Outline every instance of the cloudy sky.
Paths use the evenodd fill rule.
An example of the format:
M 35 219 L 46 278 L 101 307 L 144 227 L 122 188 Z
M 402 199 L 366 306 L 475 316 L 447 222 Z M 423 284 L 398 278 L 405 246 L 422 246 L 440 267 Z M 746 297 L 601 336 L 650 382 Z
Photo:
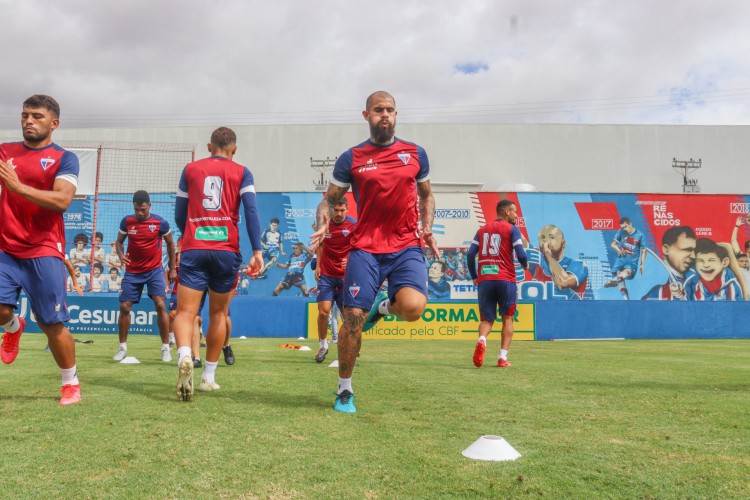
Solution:
M 400 122 L 597 123 L 685 124 L 750 124 L 750 1 L 667 0 L 583 1 L 477 0 L 372 1 L 140 0 L 108 1 L 78 0 L 34 1 L 0 0 L 0 16 L 4 19 L 1 49 L 4 70 L 0 95 L 0 128 L 17 128 L 21 102 L 32 93 L 49 93 L 62 103 L 62 127 L 194 124 L 340 123 L 358 122 L 365 97 L 373 90 L 387 89 L 397 98 Z

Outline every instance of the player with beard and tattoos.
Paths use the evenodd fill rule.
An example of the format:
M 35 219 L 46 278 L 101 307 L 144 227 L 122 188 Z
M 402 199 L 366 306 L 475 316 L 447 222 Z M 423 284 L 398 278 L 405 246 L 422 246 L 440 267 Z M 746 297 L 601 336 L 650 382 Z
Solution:
M 394 98 L 388 92 L 378 91 L 368 96 L 363 116 L 370 128 L 370 139 L 349 149 L 338 158 L 326 196 L 317 209 L 317 231 L 312 235 L 310 244 L 314 250 L 324 239 L 334 210 L 351 185 L 357 205 L 358 220 L 353 232 L 344 282 L 343 314 L 344 322 L 338 340 L 339 382 L 334 410 L 347 413 L 356 413 L 351 380 L 356 359 L 361 346 L 362 332 L 369 330 L 388 313 L 406 321 L 414 321 L 420 318 L 427 304 L 427 273 L 421 245 L 422 241 L 439 257 L 439 252 L 432 231 L 435 204 L 430 182 L 428 157 L 422 147 L 395 137 L 397 111 Z M 388 278 L 388 296 L 375 300 L 380 286 Z

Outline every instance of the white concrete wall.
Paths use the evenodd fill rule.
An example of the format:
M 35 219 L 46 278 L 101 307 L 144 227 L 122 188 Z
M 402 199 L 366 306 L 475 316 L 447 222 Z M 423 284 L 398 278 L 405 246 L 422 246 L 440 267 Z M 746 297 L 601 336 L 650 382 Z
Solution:
M 501 185 L 511 183 L 530 183 L 540 191 L 555 192 L 651 192 L 674 193 L 682 192 L 682 179 L 671 167 L 673 157 L 682 160 L 702 158 L 704 167 L 695 174 L 703 193 L 750 193 L 750 127 L 738 126 L 550 125 L 512 125 L 398 124 L 398 136 L 425 146 L 431 162 L 433 183 L 475 183 L 483 186 L 483 190 L 495 190 Z M 336 157 L 346 149 L 365 140 L 368 134 L 367 124 L 344 125 L 294 125 L 236 126 L 239 148 L 236 160 L 250 167 L 255 176 L 258 189 L 262 191 L 314 191 L 313 180 L 319 176 L 310 166 L 310 158 Z M 64 124 L 54 135 L 60 142 L 106 141 L 183 143 L 195 145 L 199 159 L 206 155 L 206 144 L 214 127 L 155 127 L 108 129 L 65 129 Z M 0 131 L 0 137 L 18 136 L 18 131 Z M 174 179 L 175 173 L 168 173 L 165 178 Z

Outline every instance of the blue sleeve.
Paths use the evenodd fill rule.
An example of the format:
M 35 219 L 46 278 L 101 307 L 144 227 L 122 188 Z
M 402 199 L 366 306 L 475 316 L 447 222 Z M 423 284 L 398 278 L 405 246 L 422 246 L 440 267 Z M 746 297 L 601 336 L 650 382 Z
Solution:
M 338 158 L 335 164 L 332 176 L 333 178 L 333 183 L 341 187 L 349 187 L 353 181 L 351 170 L 353 159 L 353 155 L 351 149 L 349 149 Z
M 579 285 L 583 283 L 588 277 L 588 269 L 586 265 L 581 261 L 571 259 L 571 261 L 566 271 L 571 273 L 576 276 Z
M 127 228 L 126 221 L 127 217 L 125 217 L 121 220 L 119 228 L 120 232 L 127 234 Z
M 511 238 L 516 255 L 517 259 L 521 265 L 525 268 L 528 262 L 527 256 L 524 248 L 522 242 L 522 237 L 519 229 L 515 225 L 511 229 Z
M 188 198 L 188 189 L 185 169 L 183 169 L 179 182 L 176 194 L 175 211 L 175 221 L 179 229 L 181 234 L 184 234 L 187 220 Z
M 186 225 L 188 204 L 188 200 L 189 199 L 177 196 L 175 204 L 175 221 L 179 229 L 181 234 L 184 234 Z
M 417 182 L 421 182 L 429 179 L 429 174 L 430 170 L 429 165 L 429 161 L 427 155 L 425 151 L 421 146 L 417 146 L 419 165 L 420 163 L 420 169 L 416 177 Z
M 247 231 L 253 251 L 259 251 L 263 249 L 260 242 L 260 224 L 256 201 L 256 195 L 254 191 L 253 192 L 244 192 L 241 197 L 244 210 L 245 222 Z
M 170 232 L 170 226 L 167 220 L 163 218 L 161 218 L 160 227 L 160 233 L 161 235 L 165 235 Z
M 264 243 L 267 241 L 267 232 L 268 230 L 266 229 L 261 233 L 260 240 L 263 244 Z
M 472 280 L 477 279 L 476 262 L 476 257 L 479 248 L 478 243 L 478 232 L 477 232 L 468 250 L 467 255 L 467 268 L 471 276 Z
M 77 156 L 73 153 L 69 151 L 65 151 L 61 158 L 60 165 L 58 169 L 57 176 L 72 175 L 76 177 L 79 175 L 79 160 Z
M 614 241 L 615 241 L 619 244 L 617 245 L 621 244 L 621 240 L 623 231 L 622 229 L 619 229 L 616 233 L 614 237 Z
M 318 258 L 314 257 L 311 262 L 311 268 L 314 272 L 316 270 L 317 264 L 317 259 Z

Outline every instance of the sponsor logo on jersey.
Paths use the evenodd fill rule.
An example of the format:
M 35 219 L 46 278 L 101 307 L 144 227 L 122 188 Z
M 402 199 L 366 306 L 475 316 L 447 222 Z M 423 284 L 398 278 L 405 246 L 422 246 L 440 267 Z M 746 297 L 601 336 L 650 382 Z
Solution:
M 397 155 L 406 166 L 410 161 L 411 156 L 410 153 L 400 153 Z
M 137 234 L 137 230 L 136 226 L 131 226 L 128 231 L 128 234 L 131 235 L 135 235 Z
M 357 283 L 354 283 L 353 285 L 349 287 L 349 291 L 352 297 L 355 298 L 358 294 L 361 288 Z
M 52 158 L 42 158 L 41 160 L 40 158 L 40 163 L 44 171 L 48 170 L 49 168 L 55 164 L 56 160 Z

